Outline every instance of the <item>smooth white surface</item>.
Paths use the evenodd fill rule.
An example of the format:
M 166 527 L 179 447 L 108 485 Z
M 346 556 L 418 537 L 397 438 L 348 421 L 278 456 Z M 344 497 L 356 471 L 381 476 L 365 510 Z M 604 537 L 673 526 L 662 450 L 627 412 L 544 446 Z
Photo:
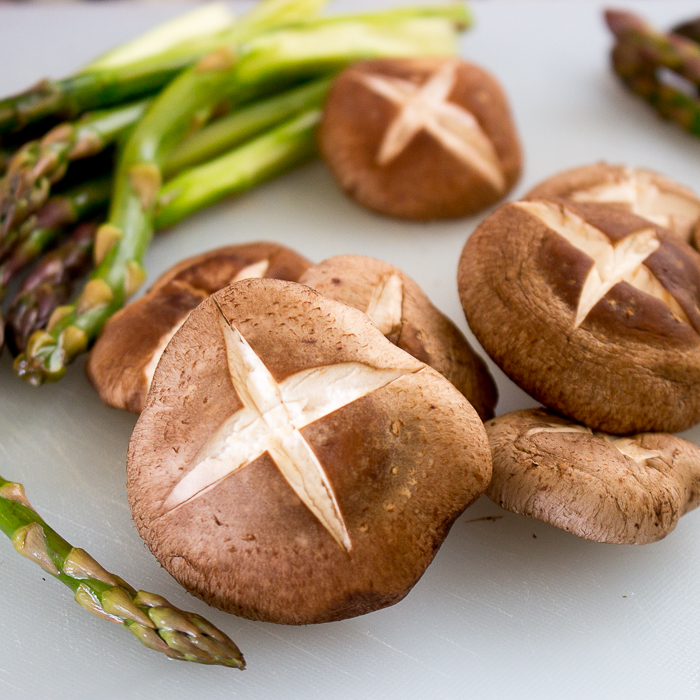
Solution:
M 77 608 L 66 588 L 14 553 L 8 541 L 0 541 L 0 698 L 10 700 L 201 698 L 208 700 L 290 698 L 696 698 L 700 693 L 700 510 L 686 516 L 665 541 L 642 547 L 591 544 L 536 521 L 506 513 L 484 498 L 460 517 L 434 562 L 406 600 L 392 608 L 344 622 L 299 628 L 249 622 L 214 610 L 186 594 L 155 561 L 137 535 L 126 504 L 124 462 L 134 417 L 102 406 L 78 365 L 59 384 L 35 390 L 13 378 L 7 353 L 0 364 L 0 474 L 25 483 L 31 502 L 62 535 L 134 584 L 204 614 L 240 643 L 250 666 L 245 673 L 171 662 L 142 648 L 126 631 L 98 620 Z M 700 191 L 700 141 L 661 121 L 646 106 L 622 90 L 606 65 L 610 40 L 603 25 L 598 1 L 474 2 L 477 26 L 464 36 L 463 55 L 486 66 L 502 80 L 511 100 L 526 154 L 526 169 L 516 195 L 557 170 L 602 159 L 655 168 Z M 461 246 L 480 218 L 418 226 L 384 219 L 361 210 L 340 195 L 322 164 L 314 164 L 233 201 L 226 201 L 158 237 L 147 256 L 149 281 L 180 258 L 224 244 L 263 238 L 284 242 L 317 261 L 340 252 L 370 254 L 402 267 L 421 284 L 435 303 L 466 329 L 454 277 Z M 104 50 L 183 10 L 184 5 L 102 5 L 7 7 L 0 8 L 0 94 L 26 87 L 45 74 L 61 77 Z M 664 27 L 698 13 L 696 1 L 624 2 Z M 499 413 L 535 404 L 495 370 L 501 393 Z M 688 434 L 699 440 L 699 428 Z

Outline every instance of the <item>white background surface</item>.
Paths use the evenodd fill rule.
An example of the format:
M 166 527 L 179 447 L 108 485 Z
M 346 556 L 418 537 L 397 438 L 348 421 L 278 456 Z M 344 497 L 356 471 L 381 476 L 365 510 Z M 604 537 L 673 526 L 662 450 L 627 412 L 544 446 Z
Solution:
M 243 672 L 171 662 L 142 648 L 126 631 L 93 618 L 74 603 L 68 590 L 16 554 L 8 541 L 0 541 L 0 698 L 6 700 L 200 698 L 211 700 L 238 698 L 697 698 L 700 690 L 700 511 L 687 515 L 664 541 L 642 547 L 605 545 L 585 541 L 541 523 L 505 512 L 483 498 L 458 520 L 432 566 L 404 601 L 389 609 L 343 622 L 297 628 L 250 622 L 211 609 L 184 592 L 145 549 L 131 521 L 125 495 L 125 453 L 135 417 L 102 406 L 77 364 L 59 384 L 35 390 L 13 378 L 7 352 L 0 363 L 0 474 L 24 482 L 34 507 L 64 536 L 136 586 L 166 595 L 174 604 L 199 611 L 231 635 L 242 647 L 250 668 Z M 700 190 L 700 141 L 659 120 L 646 106 L 624 92 L 607 67 L 610 40 L 603 26 L 600 2 L 509 1 L 474 2 L 477 26 L 463 37 L 463 55 L 489 68 L 501 79 L 510 97 L 526 154 L 526 169 L 516 195 L 557 170 L 602 159 L 652 167 Z M 223 244 L 266 238 L 288 244 L 314 260 L 346 252 L 374 255 L 400 266 L 422 285 L 434 302 L 466 330 L 454 279 L 462 243 L 481 218 L 417 226 L 383 219 L 359 209 L 338 192 L 322 164 L 313 164 L 243 197 L 214 207 L 158 237 L 147 256 L 149 281 L 180 258 Z M 0 94 L 22 89 L 44 75 L 63 76 L 104 50 L 185 9 L 183 5 L 105 5 L 0 7 Z M 700 9 L 695 1 L 623 2 L 663 26 L 695 15 Z M 501 393 L 500 413 L 535 404 L 494 369 Z M 699 440 L 700 428 L 686 434 Z M 336 4 L 344 10 L 361 3 Z

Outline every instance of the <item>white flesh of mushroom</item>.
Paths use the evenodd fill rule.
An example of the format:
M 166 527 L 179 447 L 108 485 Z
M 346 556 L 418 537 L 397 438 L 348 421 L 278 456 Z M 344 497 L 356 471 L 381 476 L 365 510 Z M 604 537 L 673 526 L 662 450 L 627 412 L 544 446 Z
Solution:
M 475 118 L 467 109 L 447 100 L 457 80 L 457 63 L 446 62 L 421 86 L 402 79 L 380 75 L 363 75 L 359 79 L 367 88 L 398 106 L 400 111 L 387 129 L 377 156 L 377 163 L 382 167 L 395 159 L 421 130 L 427 131 L 446 149 L 455 157 L 478 172 L 500 192 L 504 192 L 506 185 L 504 175 L 494 146 Z
M 171 511 L 205 492 L 232 473 L 246 466 L 266 452 L 270 455 L 288 484 L 339 545 L 347 551 L 351 550 L 351 541 L 331 485 L 321 463 L 300 431 L 304 427 L 411 372 L 397 369 L 379 369 L 356 362 L 342 363 L 303 370 L 278 383 L 238 330 L 226 321 L 222 312 L 219 319 L 225 342 L 229 372 L 234 387 L 243 406 L 223 423 L 194 458 L 191 469 L 175 486 L 163 504 L 163 513 Z
M 563 206 L 546 202 L 519 202 L 515 204 L 539 219 L 549 228 L 563 237 L 574 246 L 593 259 L 594 263 L 584 283 L 575 318 L 574 328 L 578 328 L 596 304 L 618 283 L 626 282 L 643 292 L 663 301 L 678 319 L 688 322 L 687 316 L 676 300 L 643 263 L 661 245 L 653 229 L 646 229 L 635 232 L 614 243 L 603 233 Z
M 527 437 L 539 433 L 581 433 L 593 435 L 601 438 L 612 444 L 624 455 L 630 458 L 640 466 L 647 466 L 647 460 L 660 456 L 660 452 L 653 450 L 648 450 L 635 443 L 634 438 L 614 436 L 603 432 L 593 431 L 586 426 L 573 424 L 568 425 L 551 423 L 546 427 L 532 428 L 526 434 Z
M 403 298 L 403 283 L 399 275 L 394 273 L 382 279 L 373 289 L 369 304 L 365 314 L 373 321 L 383 335 L 388 335 L 401 325 Z
M 161 357 L 170 341 L 185 322 L 189 316 L 189 312 L 167 333 L 163 335 L 149 362 L 144 368 L 144 373 L 147 389 L 150 389 L 154 374 Z M 263 278 L 269 268 L 270 263 L 269 259 L 265 259 L 249 265 L 240 270 L 231 280 L 231 284 L 246 279 Z
M 653 181 L 649 174 L 626 167 L 623 178 L 612 183 L 606 183 L 573 193 L 570 199 L 583 202 L 602 202 L 627 204 L 632 212 L 661 226 L 677 231 L 685 240 L 689 240 L 694 226 L 700 217 L 700 202 L 696 199 L 676 193 L 662 190 Z

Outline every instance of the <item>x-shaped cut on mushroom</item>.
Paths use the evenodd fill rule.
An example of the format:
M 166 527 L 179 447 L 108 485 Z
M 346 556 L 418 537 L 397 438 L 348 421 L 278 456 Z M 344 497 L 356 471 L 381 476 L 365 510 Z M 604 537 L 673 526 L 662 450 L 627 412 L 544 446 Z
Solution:
M 219 320 L 225 341 L 227 361 L 233 386 L 243 406 L 223 422 L 194 458 L 191 469 L 174 487 L 163 504 L 163 512 L 167 513 L 203 494 L 231 474 L 248 465 L 267 452 L 273 460 L 284 478 L 300 499 L 342 548 L 350 552 L 351 541 L 331 484 L 321 463 L 301 432 L 302 428 L 412 372 L 399 369 L 379 369 L 355 361 L 322 366 L 300 371 L 278 383 L 238 329 L 227 320 L 220 308 Z
M 627 204 L 631 212 L 666 228 L 672 227 L 681 231 L 684 236 L 689 237 L 693 226 L 700 216 L 700 205 L 697 201 L 678 193 L 660 189 L 649 174 L 632 168 L 625 168 L 623 176 L 614 182 L 606 182 L 572 194 L 571 199 L 582 202 L 601 202 Z
M 614 436 L 603 432 L 593 431 L 586 426 L 573 424 L 568 425 L 553 423 L 549 423 L 548 427 L 532 428 L 527 433 L 527 437 L 539 433 L 580 433 L 594 435 L 603 439 L 610 443 L 624 455 L 630 458 L 636 463 L 641 466 L 646 466 L 649 459 L 661 456 L 658 451 L 646 449 L 634 442 L 633 438 Z
M 539 219 L 549 228 L 566 239 L 572 245 L 593 259 L 594 263 L 590 270 L 582 288 L 575 319 L 574 328 L 578 328 L 596 304 L 618 283 L 626 282 L 639 290 L 664 302 L 675 316 L 688 323 L 688 318 L 680 305 L 644 264 L 645 260 L 661 246 L 653 228 L 646 228 L 635 232 L 613 243 L 604 233 L 561 205 L 548 202 L 516 202 L 517 206 Z
M 401 277 L 395 273 L 384 277 L 373 288 L 369 303 L 365 313 L 375 324 L 383 335 L 387 336 L 400 327 L 402 320 L 403 292 L 403 283 Z
M 373 92 L 383 97 L 398 107 L 399 112 L 385 132 L 377 157 L 377 163 L 381 166 L 387 165 L 403 152 L 415 136 L 422 130 L 428 131 L 449 153 L 478 172 L 500 192 L 504 191 L 506 186 L 504 175 L 493 144 L 472 113 L 448 99 L 456 83 L 458 64 L 451 60 L 442 64 L 422 86 L 403 79 L 379 74 L 364 74 L 357 79 Z

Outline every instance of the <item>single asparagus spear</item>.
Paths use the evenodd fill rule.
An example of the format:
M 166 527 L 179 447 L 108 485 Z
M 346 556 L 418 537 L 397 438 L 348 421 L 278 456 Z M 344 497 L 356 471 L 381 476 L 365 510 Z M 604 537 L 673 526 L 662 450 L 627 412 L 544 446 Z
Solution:
M 232 16 L 224 4 L 212 4 L 187 13 L 104 55 L 73 76 L 58 81 L 44 80 L 25 92 L 0 100 L 0 133 L 17 129 L 48 116 L 57 116 L 64 119 L 73 119 L 83 111 L 116 104 L 152 93 L 161 88 L 180 71 L 228 40 L 230 31 L 234 24 Z
M 68 300 L 72 292 L 73 282 L 87 272 L 90 268 L 94 239 L 98 226 L 97 222 L 85 222 L 78 225 L 68 238 L 41 259 L 38 264 L 24 280 L 5 316 L 6 324 L 6 340 L 14 355 L 23 350 L 32 331 L 45 327 L 56 308 Z
M 167 162 L 164 169 L 164 175 L 166 179 L 174 174 L 205 162 L 228 151 L 234 147 L 301 112 L 321 105 L 332 83 L 331 78 L 323 78 L 244 107 L 216 121 L 196 132 L 180 145 Z
M 243 669 L 245 662 L 237 646 L 224 634 L 201 616 L 178 609 L 160 596 L 142 591 L 137 591 L 119 577 L 108 572 L 86 552 L 71 545 L 47 525 L 31 506 L 21 484 L 10 482 L 0 477 L 0 529 L 11 541 L 16 551 L 36 564 L 74 591 L 76 602 L 98 617 L 124 626 L 148 648 L 164 653 L 170 658 L 206 664 L 214 664 Z
M 335 70 L 352 61 L 373 56 L 439 54 L 456 48 L 455 28 L 463 23 L 454 20 L 454 12 L 451 6 L 444 19 L 431 16 L 390 22 L 333 19 L 315 26 L 273 32 L 243 44 L 239 60 L 228 50 L 217 51 L 177 78 L 161 93 L 135 128 L 123 150 L 117 172 L 109 219 L 98 231 L 95 247 L 96 269 L 77 300 L 48 332 L 38 332 L 31 336 L 26 351 L 14 361 L 17 374 L 34 384 L 57 380 L 64 374 L 67 363 L 86 349 L 109 317 L 118 310 L 144 280 L 143 256 L 152 235 L 155 204 L 161 184 L 162 167 L 185 134 L 193 114 L 226 93 L 234 100 L 249 98 L 263 87 L 298 80 L 302 77 Z M 238 24 L 239 29 L 247 27 L 244 17 Z M 261 24 L 249 21 L 247 28 Z
M 321 109 L 314 109 L 304 113 L 239 147 L 229 153 L 203 165 L 184 172 L 167 183 L 161 190 L 159 196 L 159 210 L 155 219 L 156 229 L 173 225 L 189 215 L 229 195 L 240 193 L 309 159 L 316 153 L 315 131 L 321 117 Z
M 95 155 L 109 145 L 114 143 L 142 117 L 148 104 L 147 99 L 127 105 L 86 114 L 75 123 L 68 122 L 55 127 L 40 140 L 25 144 L 10 160 L 4 182 L 4 195 L 0 201 L 0 249 L 12 230 L 17 228 L 27 216 L 43 204 L 49 193 L 51 186 L 63 177 L 69 162 Z

